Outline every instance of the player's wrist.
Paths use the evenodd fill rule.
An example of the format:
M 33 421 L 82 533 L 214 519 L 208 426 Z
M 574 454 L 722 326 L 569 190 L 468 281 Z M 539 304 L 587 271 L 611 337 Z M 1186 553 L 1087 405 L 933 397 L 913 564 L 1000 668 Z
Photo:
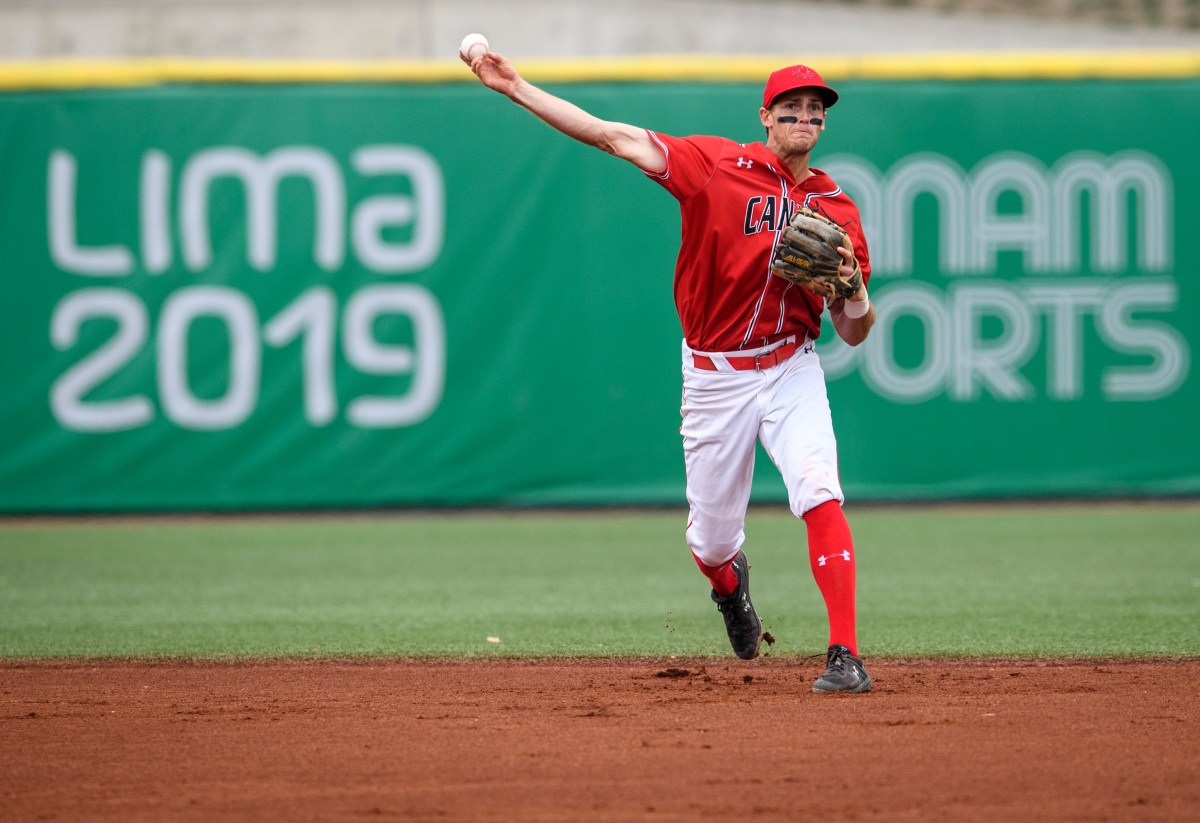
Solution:
M 532 103 L 531 94 L 533 87 L 519 75 L 512 80 L 510 85 L 506 92 L 507 97 L 516 104 L 532 111 Z
M 865 316 L 870 309 L 870 299 L 864 286 L 853 297 L 848 298 L 844 301 L 843 310 L 846 316 L 852 319 L 857 319 Z

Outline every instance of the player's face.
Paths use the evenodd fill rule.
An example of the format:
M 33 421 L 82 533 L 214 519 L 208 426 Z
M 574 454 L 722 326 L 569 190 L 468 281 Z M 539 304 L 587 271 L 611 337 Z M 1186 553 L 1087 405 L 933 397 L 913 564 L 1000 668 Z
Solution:
M 783 153 L 808 152 L 816 145 L 822 126 L 812 124 L 811 119 L 818 118 L 823 122 L 825 118 L 825 108 L 822 98 L 814 92 L 801 89 L 786 93 L 775 100 L 770 109 L 760 109 L 760 119 L 768 131 L 768 142 Z

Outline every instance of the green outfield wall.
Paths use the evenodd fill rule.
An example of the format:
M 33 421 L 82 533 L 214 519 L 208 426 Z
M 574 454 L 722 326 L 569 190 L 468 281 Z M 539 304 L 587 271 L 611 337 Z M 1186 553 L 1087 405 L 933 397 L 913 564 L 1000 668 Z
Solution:
M 670 291 L 680 223 L 675 201 L 630 166 L 563 137 L 446 65 L 375 68 L 121 65 L 82 75 L 71 65 L 0 70 L 0 374 L 0 512 L 37 512 L 405 506 L 683 503 L 679 426 L 679 330 Z M 1190 495 L 1200 492 L 1200 398 L 1193 359 L 1200 328 L 1200 164 L 1196 159 L 1200 82 L 1195 55 L 1070 71 L 1051 58 L 1022 70 L 969 61 L 909 72 L 840 64 L 825 72 L 842 96 L 813 159 L 858 200 L 871 245 L 877 328 L 857 350 L 822 337 L 846 492 L 855 499 Z M 531 77 L 600 116 L 675 134 L 711 133 L 757 141 L 760 80 L 777 62 L 736 61 L 673 74 L 665 64 L 537 65 Z M 763 457 L 754 495 L 761 502 L 784 500 L 781 486 Z

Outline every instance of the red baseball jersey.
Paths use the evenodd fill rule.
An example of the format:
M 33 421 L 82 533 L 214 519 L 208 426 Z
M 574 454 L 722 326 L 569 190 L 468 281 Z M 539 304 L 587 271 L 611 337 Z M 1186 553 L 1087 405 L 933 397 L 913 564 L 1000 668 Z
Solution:
M 778 234 L 798 207 L 809 206 L 840 224 L 850 236 L 866 282 L 871 274 L 868 251 L 856 205 L 826 173 L 814 168 L 812 176 L 798 183 L 780 159 L 762 143 L 741 144 L 727 139 L 708 136 L 675 137 L 647 131 L 666 156 L 666 168 L 662 173 L 643 172 L 670 192 L 680 203 L 682 223 L 681 251 L 675 270 L 674 296 L 686 343 L 694 350 L 716 352 L 751 349 L 793 334 L 819 337 L 824 300 L 771 273 L 770 265 Z

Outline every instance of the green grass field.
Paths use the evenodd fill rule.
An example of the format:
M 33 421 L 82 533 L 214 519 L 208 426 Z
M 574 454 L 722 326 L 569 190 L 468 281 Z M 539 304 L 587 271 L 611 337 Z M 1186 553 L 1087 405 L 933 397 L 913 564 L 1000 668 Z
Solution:
M 684 510 L 595 512 L 471 512 L 174 518 L 0 519 L 0 658 L 92 657 L 589 656 L 728 655 L 722 623 L 682 540 Z M 859 641 L 866 656 L 1200 656 L 1200 502 L 1094 504 L 848 508 L 859 553 Z M 803 526 L 781 509 L 754 509 L 746 525 L 755 603 L 776 642 L 772 655 L 799 656 L 822 653 L 827 639 L 823 606 L 808 568 Z

